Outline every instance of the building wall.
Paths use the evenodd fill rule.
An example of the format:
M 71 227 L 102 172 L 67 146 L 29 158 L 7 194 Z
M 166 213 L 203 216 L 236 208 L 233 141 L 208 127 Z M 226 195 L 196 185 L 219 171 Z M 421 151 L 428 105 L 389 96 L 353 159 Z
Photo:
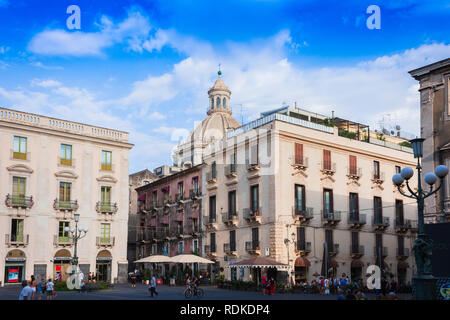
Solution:
M 259 227 L 260 255 L 293 266 L 298 255 L 292 242 L 285 244 L 285 239 L 291 239 L 291 233 L 297 233 L 298 221 L 293 215 L 294 197 L 294 184 L 306 185 L 306 206 L 313 208 L 314 218 L 306 225 L 306 242 L 312 242 L 312 252 L 305 256 L 311 263 L 308 273 L 308 280 L 311 281 L 315 272 L 321 273 L 325 232 L 321 215 L 323 200 L 323 188 L 331 188 L 334 194 L 334 209 L 341 212 L 341 221 L 333 229 L 334 243 L 340 243 L 340 250 L 335 259 L 338 263 L 337 274 L 350 274 L 350 267 L 352 259 L 350 255 L 351 232 L 347 223 L 348 201 L 348 192 L 358 192 L 360 213 L 366 213 L 367 223 L 361 228 L 359 242 L 365 246 L 365 254 L 361 259 L 365 265 L 375 264 L 374 250 L 375 242 L 375 234 L 372 224 L 374 196 L 382 197 L 383 217 L 390 217 L 390 226 L 383 232 L 383 246 L 388 247 L 389 254 L 385 260 L 389 265 L 389 271 L 396 275 L 397 263 L 396 253 L 397 243 L 397 235 L 394 228 L 394 210 L 392 206 L 396 199 L 403 199 L 405 206 L 404 211 L 405 219 L 416 220 L 416 212 L 409 199 L 404 199 L 390 182 L 396 166 L 414 166 L 413 154 L 338 136 L 337 129 L 331 134 L 279 121 L 273 121 L 260 128 L 270 131 L 270 156 L 266 156 L 266 132 L 259 137 L 259 156 L 266 164 L 268 160 L 272 164 L 268 170 L 261 162 L 261 169 L 250 173 L 245 166 L 245 141 L 241 137 L 237 146 L 238 159 L 236 184 L 232 184 L 231 179 L 225 176 L 223 167 L 224 159 L 221 151 L 205 157 L 204 177 L 210 171 L 212 162 L 217 161 L 217 182 L 205 182 L 204 215 L 205 224 L 209 213 L 209 197 L 216 195 L 217 223 L 205 225 L 206 236 L 205 245 L 210 243 L 211 233 L 215 233 L 217 252 L 207 257 L 217 260 L 222 268 L 230 263 L 256 256 L 245 250 L 245 242 L 251 240 L 251 227 Z M 242 215 L 244 208 L 249 208 L 250 198 L 250 185 L 259 184 L 259 197 L 262 210 L 262 218 L 260 224 L 249 224 Z M 228 211 L 228 190 L 237 190 L 237 207 L 239 218 L 237 226 L 231 228 L 222 222 L 221 214 Z M 295 142 L 304 144 L 304 156 L 308 158 L 308 168 L 302 173 L 293 168 Z M 332 162 L 336 164 L 336 171 L 330 178 L 320 172 L 324 148 L 331 151 Z M 355 185 L 348 177 L 349 155 L 357 156 L 357 167 L 361 168 L 362 175 Z M 236 230 L 237 248 L 237 256 L 227 256 L 223 250 L 223 243 L 229 243 L 229 230 Z M 371 179 L 374 159 L 380 161 L 380 170 L 384 175 L 384 181 L 379 188 Z M 409 230 L 405 235 L 405 249 L 412 246 L 413 234 Z M 407 278 L 411 277 L 413 264 L 410 256 L 407 260 L 410 266 Z M 225 269 L 225 276 L 230 279 L 231 269 Z M 251 278 L 247 269 L 244 273 L 245 281 Z M 232 153 L 233 147 L 229 147 L 226 154 Z M 250 138 L 249 145 L 257 139 Z M 237 275 L 238 279 L 240 275 L 239 269 Z
M 1 142 L 4 147 L 0 151 L 0 180 L 4 182 L 0 186 L 0 199 L 6 199 L 7 194 L 12 194 L 12 176 L 26 177 L 26 196 L 32 196 L 34 203 L 30 209 L 24 209 L 7 207 L 4 201 L 0 201 L 0 230 L 2 235 L 11 234 L 11 219 L 19 216 L 24 218 L 24 234 L 29 236 L 29 245 L 7 246 L 4 236 L 0 245 L 0 280 L 4 285 L 5 273 L 5 257 L 12 249 L 18 249 L 24 252 L 26 257 L 25 270 L 25 277 L 30 278 L 35 269 L 40 270 L 46 265 L 46 277 L 53 277 L 53 259 L 57 251 L 64 248 L 54 244 L 54 236 L 58 234 L 58 221 L 65 220 L 70 221 L 70 226 L 75 227 L 72 213 L 80 214 L 79 226 L 88 228 L 87 236 L 79 240 L 78 249 L 79 265 L 89 265 L 89 271 L 96 272 L 96 262 L 97 254 L 104 249 L 111 253 L 111 281 L 118 277 L 119 265 L 126 265 L 126 242 L 129 194 L 128 187 L 129 150 L 132 146 L 128 141 L 127 133 L 34 115 L 2 109 L 0 112 Z M 55 199 L 59 197 L 59 182 L 72 182 L 71 200 L 78 201 L 79 209 L 73 212 L 66 212 L 55 210 L 53 206 Z M 113 214 L 105 214 L 96 212 L 96 204 L 101 198 L 100 186 L 111 186 L 112 192 L 111 201 L 117 203 L 118 211 Z M 96 246 L 96 237 L 100 237 L 100 226 L 103 221 L 111 224 L 111 237 L 115 237 L 114 246 L 106 248 Z M 12 159 L 13 136 L 27 137 L 27 160 Z M 72 145 L 73 166 L 60 166 L 59 161 L 60 147 L 62 143 Z M 112 171 L 101 171 L 101 150 L 112 151 Z M 73 244 L 65 248 L 73 255 Z

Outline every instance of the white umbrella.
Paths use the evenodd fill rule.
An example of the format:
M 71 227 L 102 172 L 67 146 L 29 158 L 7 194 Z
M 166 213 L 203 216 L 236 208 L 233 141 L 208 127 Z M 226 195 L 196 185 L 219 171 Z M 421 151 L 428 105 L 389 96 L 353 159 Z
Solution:
M 152 255 L 136 261 L 133 262 L 138 263 L 167 263 L 174 262 L 171 257 L 162 255 Z
M 215 262 L 199 256 L 191 254 L 182 254 L 171 257 L 171 262 L 176 263 L 197 263 L 214 264 Z

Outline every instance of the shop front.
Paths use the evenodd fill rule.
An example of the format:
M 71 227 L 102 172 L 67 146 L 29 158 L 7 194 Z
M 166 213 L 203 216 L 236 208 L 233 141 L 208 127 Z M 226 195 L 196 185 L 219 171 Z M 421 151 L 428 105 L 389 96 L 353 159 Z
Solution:
M 107 250 L 103 250 L 98 253 L 96 260 L 96 280 L 102 282 L 111 282 L 111 270 L 112 258 L 111 253 Z
M 311 264 L 307 258 L 303 257 L 298 257 L 295 261 L 294 265 L 295 269 L 295 283 L 298 284 L 302 283 L 306 281 L 307 281 L 308 268 L 309 268 Z
M 363 271 L 364 263 L 359 259 L 353 259 L 351 263 L 351 280 L 353 281 L 357 281 L 361 279 L 363 279 Z
M 14 284 L 21 283 L 25 278 L 25 273 L 26 257 L 24 252 L 20 250 L 16 249 L 8 252 L 8 253 L 5 259 L 5 275 L 4 284 Z
M 57 251 L 54 257 L 53 278 L 55 280 L 66 281 L 68 277 L 69 277 L 72 270 L 71 265 L 71 259 L 72 261 L 71 253 L 66 249 L 62 249 L 58 251 Z

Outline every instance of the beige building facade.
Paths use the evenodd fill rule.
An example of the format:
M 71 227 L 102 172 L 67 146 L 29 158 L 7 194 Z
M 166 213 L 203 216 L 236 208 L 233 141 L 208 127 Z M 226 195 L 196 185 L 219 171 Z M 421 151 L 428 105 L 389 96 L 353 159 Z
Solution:
M 79 266 L 85 274 L 92 272 L 96 273 L 99 280 L 110 282 L 127 280 L 127 228 L 129 204 L 128 172 L 129 168 L 129 151 L 132 147 L 128 140 L 128 133 L 54 118 L 1 108 L 0 113 L 0 138 L 3 146 L 0 150 L 0 199 L 0 229 L 3 239 L 0 245 L 0 284 L 17 283 L 34 275 L 38 278 L 67 278 L 66 270 L 70 265 L 74 250 L 74 246 L 65 227 L 75 228 L 74 215 L 79 214 L 79 227 L 88 229 L 86 236 L 78 241 Z
M 356 280 L 365 278 L 365 271 L 369 265 L 378 264 L 384 272 L 406 284 L 415 272 L 411 251 L 416 229 L 417 210 L 411 200 L 403 197 L 393 186 L 391 176 L 406 166 L 414 166 L 413 150 L 400 144 L 404 139 L 393 137 L 386 139 L 371 132 L 367 126 L 338 118 L 329 118 L 297 108 L 285 107 L 262 114 L 260 118 L 243 126 L 227 127 L 224 120 L 218 126 L 207 126 L 210 115 L 219 114 L 231 118 L 231 112 L 210 106 L 207 118 L 192 132 L 190 140 L 179 146 L 173 158 L 190 160 L 189 150 L 196 150 L 196 144 L 202 146 L 203 178 L 203 197 L 204 255 L 216 261 L 216 271 L 245 259 L 258 256 L 269 258 L 290 266 L 290 272 L 279 273 L 279 281 L 312 281 L 315 275 L 335 275 L 339 277 L 344 273 Z M 261 276 L 250 269 L 224 268 L 225 278 L 249 280 Z M 211 131 L 226 132 L 217 139 L 211 138 Z M 192 136 L 198 137 L 200 141 L 193 141 Z

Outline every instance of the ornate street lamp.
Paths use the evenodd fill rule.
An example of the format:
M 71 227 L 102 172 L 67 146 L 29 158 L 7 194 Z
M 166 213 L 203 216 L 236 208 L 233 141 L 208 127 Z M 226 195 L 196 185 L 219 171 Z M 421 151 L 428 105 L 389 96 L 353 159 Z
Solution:
M 67 232 L 71 232 L 69 237 L 73 240 L 74 244 L 74 254 L 72 260 L 72 273 L 74 273 L 77 268 L 78 264 L 77 247 L 78 240 L 86 236 L 87 232 L 88 232 L 88 228 L 84 228 L 78 227 L 79 218 L 80 214 L 74 214 L 75 226 L 75 228 L 71 227 L 73 228 L 66 227 L 63 229 Z
M 434 295 L 435 280 L 432 275 L 431 258 L 433 242 L 425 233 L 424 224 L 424 199 L 434 194 L 440 190 L 449 171 L 447 167 L 443 165 L 436 166 L 435 173 L 430 172 L 425 175 L 424 180 L 429 186 L 429 191 L 422 190 L 421 182 L 422 174 L 421 159 L 423 156 L 423 138 L 417 138 L 409 141 L 413 146 L 414 158 L 418 158 L 416 167 L 418 175 L 418 183 L 416 193 L 412 190 L 409 184 L 409 180 L 414 174 L 413 169 L 408 167 L 403 168 L 399 174 L 395 174 L 392 178 L 393 183 L 397 186 L 399 192 L 406 197 L 416 199 L 418 207 L 418 237 L 414 242 L 414 247 L 413 247 L 417 269 L 417 275 L 413 276 L 413 284 L 415 288 L 415 298 L 419 300 L 428 300 L 433 299 Z M 410 194 L 405 194 L 400 188 L 404 181 Z M 439 177 L 440 183 L 438 187 L 433 190 L 433 186 L 436 182 Z

